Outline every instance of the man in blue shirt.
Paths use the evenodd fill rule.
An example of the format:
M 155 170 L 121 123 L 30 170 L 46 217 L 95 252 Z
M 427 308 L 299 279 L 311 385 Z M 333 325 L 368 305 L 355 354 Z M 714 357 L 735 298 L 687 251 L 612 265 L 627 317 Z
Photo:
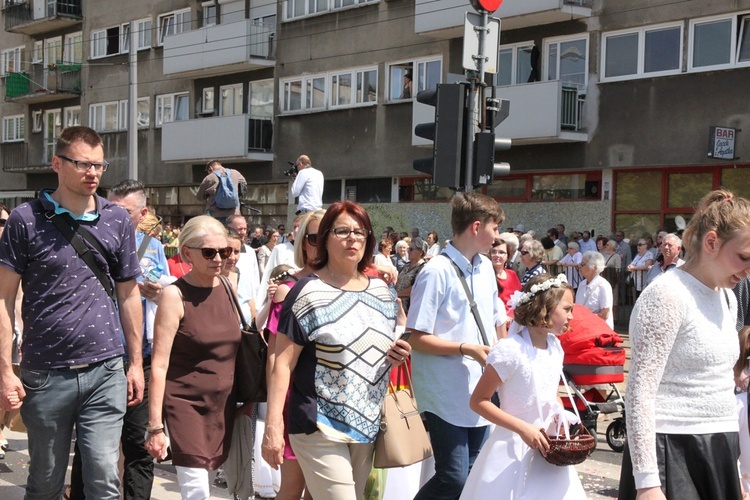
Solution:
M 140 274 L 132 222 L 123 209 L 96 195 L 102 175 L 107 168 L 100 136 L 90 128 L 77 126 L 64 129 L 57 141 L 52 167 L 58 176 L 59 186 L 54 190 L 42 190 L 38 199 L 21 205 L 11 213 L 0 241 L 0 407 L 6 410 L 19 409 L 28 431 L 29 455 L 29 473 L 25 495 L 28 500 L 58 498 L 62 496 L 74 423 L 83 460 L 83 477 L 87 496 L 99 500 L 118 500 L 120 496 L 118 466 L 120 433 L 126 406 L 139 404 L 143 398 L 142 343 L 142 308 L 136 279 Z M 21 281 L 24 291 L 22 310 L 24 328 L 20 379 L 13 374 L 10 360 L 14 301 Z M 53 221 L 57 216 L 69 227 L 79 226 L 72 240 L 82 243 L 101 271 L 101 280 Z M 126 373 L 123 364 L 123 334 L 131 361 Z M 109 292 L 112 280 L 117 305 Z
M 412 354 L 413 382 L 420 411 L 425 413 L 434 453 L 436 473 L 421 489 L 414 500 L 455 499 L 459 497 L 471 467 L 488 435 L 488 422 L 469 408 L 469 399 L 481 375 L 490 346 L 499 338 L 505 336 L 506 309 L 499 298 L 492 264 L 486 255 L 495 239 L 499 237 L 497 228 L 505 219 L 503 209 L 491 198 L 475 192 L 455 194 L 451 219 L 454 239 L 442 250 L 442 255 L 431 259 L 418 274 L 413 286 L 407 325 L 413 332 L 409 340 L 413 348 Z M 470 303 L 453 263 L 460 269 L 475 300 L 484 330 L 488 338 L 486 344 L 470 308 Z

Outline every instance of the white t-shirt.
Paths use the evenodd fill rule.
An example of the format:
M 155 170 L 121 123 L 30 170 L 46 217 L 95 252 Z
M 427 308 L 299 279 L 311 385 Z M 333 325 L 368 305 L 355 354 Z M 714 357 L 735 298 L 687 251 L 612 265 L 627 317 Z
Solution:
M 318 210 L 322 208 L 322 199 L 324 183 L 324 178 L 322 172 L 310 166 L 299 171 L 291 187 L 291 193 L 293 197 L 299 197 L 298 209 L 306 211 Z
M 575 303 L 583 305 L 597 315 L 602 309 L 609 308 L 609 313 L 605 321 L 610 328 L 614 328 L 613 315 L 613 294 L 611 286 L 606 280 L 598 275 L 589 283 L 585 280 L 580 283 L 576 294 Z

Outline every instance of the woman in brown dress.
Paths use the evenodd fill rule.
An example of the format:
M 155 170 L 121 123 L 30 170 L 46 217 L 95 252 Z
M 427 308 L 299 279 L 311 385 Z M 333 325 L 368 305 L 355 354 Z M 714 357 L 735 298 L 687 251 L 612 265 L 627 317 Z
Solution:
M 231 252 L 224 227 L 216 220 L 208 216 L 200 216 L 189 220 L 181 234 L 179 251 L 183 259 L 192 265 L 192 270 L 165 290 L 155 320 L 151 378 L 149 388 L 149 422 L 146 448 L 153 457 L 162 458 L 166 457 L 167 445 L 164 430 L 165 425 L 171 441 L 172 461 L 176 468 L 183 499 L 209 499 L 209 472 L 218 468 L 227 458 L 233 425 L 235 402 L 232 394 L 235 360 L 240 340 L 239 320 L 220 277 L 223 263 Z

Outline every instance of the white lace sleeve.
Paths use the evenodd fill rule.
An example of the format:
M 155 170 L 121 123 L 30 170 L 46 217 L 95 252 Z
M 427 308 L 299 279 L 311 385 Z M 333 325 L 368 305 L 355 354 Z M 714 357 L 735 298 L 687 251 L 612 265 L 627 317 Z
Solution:
M 629 447 L 633 464 L 634 477 L 637 488 L 660 486 L 660 481 L 656 455 L 655 426 L 655 397 L 663 375 L 666 363 L 683 320 L 684 314 L 683 303 L 662 283 L 656 282 L 639 298 L 630 320 L 631 360 L 626 398 L 626 411 Z
M 487 357 L 486 364 L 493 367 L 503 382 L 507 381 L 510 376 L 516 371 L 521 353 L 520 347 L 518 343 L 507 338 L 505 339 L 500 339 L 494 347 L 490 351 Z

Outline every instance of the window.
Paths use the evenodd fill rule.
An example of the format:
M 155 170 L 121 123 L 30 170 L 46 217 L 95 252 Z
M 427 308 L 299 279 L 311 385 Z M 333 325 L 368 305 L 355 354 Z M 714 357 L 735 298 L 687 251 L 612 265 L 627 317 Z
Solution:
M 419 91 L 433 89 L 442 81 L 442 63 L 441 59 L 430 58 L 421 60 L 401 62 L 388 65 L 389 87 L 389 95 L 388 99 L 391 101 L 409 99 L 414 97 Z
M 223 1 L 219 0 L 221 7 L 219 13 L 220 24 L 228 24 L 234 22 L 240 21 L 245 19 L 245 4 L 244 0 Z
M 91 58 L 98 58 L 120 54 L 121 40 L 121 26 L 117 26 L 101 30 L 91 32 Z
M 36 110 L 32 112 L 32 132 L 37 133 L 42 131 L 42 110 Z
M 54 157 L 57 139 L 62 131 L 61 109 L 44 110 L 43 138 L 44 148 L 44 163 L 51 163 L 53 155 Z
M 158 46 L 162 46 L 164 42 L 164 38 L 167 36 L 184 32 L 190 30 L 191 18 L 191 14 L 190 9 L 182 9 L 184 10 L 174 11 L 169 13 L 163 14 L 158 17 Z
M 524 42 L 518 44 L 501 46 L 498 55 L 498 86 L 528 83 L 532 71 L 531 54 L 534 46 L 534 42 Z M 540 75 L 536 75 L 537 81 Z
M 217 24 L 217 20 L 218 8 L 214 0 L 208 2 L 203 2 L 202 5 L 203 14 L 202 19 L 202 27 L 208 27 L 213 26 Z
M 377 0 L 285 0 L 285 19 L 289 20 L 342 9 L 362 5 L 379 2 Z
M 3 142 L 19 142 L 24 140 L 25 124 L 25 115 L 18 115 L 8 116 L 3 118 Z
M 57 64 L 57 63 L 62 61 L 62 37 L 57 37 L 46 39 L 44 41 L 44 64 L 47 65 Z
M 336 73 L 331 75 L 331 107 L 343 107 L 362 104 L 377 103 L 377 68 L 365 68 L 367 69 L 351 70 L 346 72 Z
M 255 118 L 272 118 L 274 111 L 274 84 L 273 80 L 262 80 L 249 82 L 249 90 L 248 113 Z
M 326 77 L 323 75 L 318 75 L 283 81 L 281 83 L 281 87 L 283 94 L 282 100 L 283 104 L 282 111 L 286 112 L 293 111 L 325 109 L 326 103 Z
M 221 86 L 219 94 L 220 98 L 219 107 L 220 116 L 230 116 L 242 114 L 243 94 L 243 84 L 233 84 L 235 85 Z
M 0 52 L 0 76 L 4 76 L 10 73 L 21 71 L 21 65 L 24 51 L 24 47 L 17 47 L 15 48 L 7 49 Z
M 644 28 L 636 31 L 605 33 L 603 37 L 603 81 L 621 80 L 634 78 L 680 74 L 682 66 L 682 24 L 671 24 Z
M 81 125 L 81 107 L 79 106 L 64 108 L 64 121 L 65 127 L 77 126 Z
M 215 92 L 213 86 L 208 88 L 204 88 L 202 92 L 202 113 L 207 114 L 211 114 L 215 112 L 215 101 L 214 94 Z
M 98 132 L 108 132 L 117 131 L 119 127 L 119 103 L 115 101 L 116 102 L 111 102 L 92 104 L 89 105 L 89 126 Z
M 72 63 L 77 64 L 81 63 L 83 59 L 83 40 L 81 31 L 76 33 L 66 34 L 64 38 L 63 53 L 62 61 L 66 64 Z
M 160 95 L 156 96 L 156 110 L 155 108 L 156 120 L 155 125 L 158 127 L 165 123 L 176 121 L 186 121 L 189 117 L 189 93 L 183 93 Z
M 588 36 L 575 38 L 553 39 L 545 40 L 546 69 L 545 74 L 545 80 L 560 80 L 564 83 L 577 86 L 580 90 L 584 90 L 587 84 L 588 62 Z
M 737 58 L 737 63 L 750 63 L 750 15 L 746 15 L 741 18 L 740 28 L 741 30 L 739 41 L 739 47 L 737 51 L 738 55 Z
M 697 71 L 725 69 L 737 66 L 746 66 L 750 64 L 750 13 L 744 13 L 739 15 L 699 19 L 690 22 L 690 33 L 688 57 L 688 66 L 690 70 Z
M 32 55 L 32 63 L 43 63 L 43 40 L 38 40 L 34 41 Z
M 137 115 L 136 119 L 138 128 L 148 128 L 150 121 L 150 97 L 137 98 Z M 127 130 L 129 126 L 129 99 L 119 101 L 119 130 Z
M 151 38 L 152 22 L 151 18 L 134 21 L 137 35 L 137 43 L 136 50 L 143 50 L 151 48 Z M 129 53 L 130 49 L 130 33 L 131 23 L 124 23 L 121 28 L 121 53 Z

